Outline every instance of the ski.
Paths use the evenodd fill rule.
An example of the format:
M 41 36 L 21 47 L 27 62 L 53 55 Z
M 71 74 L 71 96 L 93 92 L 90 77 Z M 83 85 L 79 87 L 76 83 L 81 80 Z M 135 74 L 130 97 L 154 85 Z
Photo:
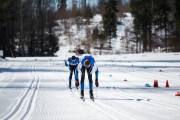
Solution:
M 84 97 L 80 97 L 81 100 L 85 102 L 85 98 Z
M 93 101 L 94 101 L 94 98 L 89 98 Z
M 90 96 L 90 98 L 93 102 L 94 101 L 94 97 L 92 96 Z

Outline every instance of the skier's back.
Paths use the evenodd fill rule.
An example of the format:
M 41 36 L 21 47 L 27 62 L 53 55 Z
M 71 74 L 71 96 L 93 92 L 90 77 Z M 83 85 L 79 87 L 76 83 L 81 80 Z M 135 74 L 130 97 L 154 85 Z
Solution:
M 87 70 L 87 73 L 89 81 L 89 88 L 90 98 L 93 99 L 94 99 L 93 92 L 93 86 L 92 73 L 95 72 L 95 84 L 97 88 L 99 86 L 98 79 L 98 68 L 95 62 L 94 56 L 93 58 L 92 56 L 88 54 L 85 54 L 81 57 L 80 62 L 78 65 L 75 73 L 76 85 L 77 86 L 79 85 L 78 74 L 79 70 L 82 74 L 81 75 L 81 82 L 80 80 L 81 88 L 81 98 L 84 98 L 84 84 L 85 74 L 85 70 Z

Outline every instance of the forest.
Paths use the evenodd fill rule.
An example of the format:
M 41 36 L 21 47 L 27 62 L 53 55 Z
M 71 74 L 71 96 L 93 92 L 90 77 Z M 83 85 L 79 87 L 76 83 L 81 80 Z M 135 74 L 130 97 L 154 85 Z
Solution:
M 159 46 L 163 47 L 165 52 L 169 52 L 170 51 L 175 52 L 180 51 L 180 0 L 132 0 L 128 1 L 122 0 L 71 0 L 71 2 L 68 0 L 0 0 L 0 50 L 3 50 L 3 57 L 32 56 L 54 56 L 59 49 L 58 38 L 54 33 L 53 28 L 57 25 L 56 20 L 62 20 L 83 18 L 88 20 L 82 24 L 90 24 L 89 21 L 94 15 L 99 14 L 103 15 L 103 22 L 102 20 L 103 28 L 101 31 L 97 28 L 90 30 L 92 37 L 94 41 L 98 40 L 100 44 L 102 50 L 105 42 L 116 36 L 116 30 L 117 20 L 119 17 L 123 17 L 123 13 L 128 12 L 132 14 L 134 18 L 133 23 L 134 24 L 133 29 L 130 33 L 134 35 L 134 40 L 136 43 L 136 53 L 141 52 L 151 52 Z M 109 47 L 111 47 L 111 42 L 109 42 Z M 79 24 L 77 20 L 77 24 Z

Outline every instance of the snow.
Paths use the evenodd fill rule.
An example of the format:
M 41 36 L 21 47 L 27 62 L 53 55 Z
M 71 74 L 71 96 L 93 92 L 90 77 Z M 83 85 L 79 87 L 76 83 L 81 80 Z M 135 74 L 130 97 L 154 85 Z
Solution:
M 57 21 L 60 25 L 54 29 L 56 29 L 56 35 L 59 36 L 60 49 L 56 54 L 57 57 L 28 57 L 6 58 L 6 60 L 0 58 L 0 120 L 17 120 L 21 119 L 30 120 L 153 120 L 180 120 L 180 96 L 175 96 L 176 92 L 180 92 L 180 53 L 154 53 L 128 54 L 122 54 L 104 55 L 104 54 L 110 51 L 103 51 L 103 55 L 101 55 L 93 55 L 97 63 L 99 70 L 99 82 L 100 86 L 97 89 L 94 85 L 94 94 L 95 100 L 94 102 L 89 99 L 88 79 L 86 75 L 85 80 L 85 102 L 80 99 L 80 89 L 76 89 L 74 85 L 74 75 L 73 78 L 72 90 L 68 89 L 69 69 L 64 64 L 64 60 L 76 54 L 68 51 L 71 51 L 80 43 L 79 38 L 83 39 L 85 35 L 85 26 L 81 25 L 79 31 L 77 25 L 73 24 L 69 29 L 72 33 L 71 39 L 73 42 L 64 34 L 64 27 L 62 21 Z M 126 39 L 121 39 L 125 34 L 125 29 L 132 29 L 132 15 L 126 12 L 126 17 L 120 20 L 124 24 L 117 26 L 117 38 L 112 39 L 112 48 L 111 53 L 115 53 L 121 49 L 121 53 L 127 52 L 125 49 Z M 102 21 L 102 17 L 99 15 L 95 15 L 92 20 L 92 25 L 90 28 L 97 26 Z M 154 80 L 158 81 L 159 88 L 153 88 Z M 170 87 L 166 87 L 166 82 L 168 81 Z M 71 41 L 73 45 L 68 45 Z M 95 77 L 93 73 L 93 81 Z M 128 45 L 132 45 L 130 42 Z
M 97 26 L 100 32 L 101 31 L 103 30 L 102 20 L 102 16 L 100 14 L 96 14 L 91 20 L 90 18 L 90 24 L 88 25 L 83 23 L 85 20 L 80 17 L 78 19 L 74 20 L 75 19 L 63 20 L 58 20 L 57 22 L 58 24 L 59 25 L 54 28 L 54 31 L 58 37 L 59 38 L 61 47 L 71 43 L 71 49 L 70 47 L 71 52 L 73 49 L 80 48 L 84 48 L 88 46 L 85 45 L 82 45 L 83 42 L 87 43 L 87 39 L 86 32 L 87 34 L 87 29 L 90 29 L 92 32 Z M 117 25 L 117 33 L 116 31 L 117 36 L 116 38 L 112 38 L 112 46 L 114 53 L 112 54 L 116 53 L 116 51 L 120 53 L 125 53 L 135 51 L 134 45 L 135 43 L 131 41 L 134 37 L 134 35 L 132 31 L 133 27 L 133 18 L 131 14 L 129 13 L 124 13 L 125 17 L 122 18 L 117 20 L 123 24 Z M 105 47 L 109 45 L 108 42 L 104 45 Z M 92 49 L 91 47 L 91 51 L 94 51 L 93 47 Z M 125 35 L 129 35 L 127 36 L 125 38 Z M 65 31 L 67 32 L 65 35 Z M 63 29 L 67 28 L 66 29 L 66 30 Z M 95 46 L 96 47 L 100 45 Z
M 99 69 L 99 83 L 100 85 L 97 89 L 94 85 L 94 94 L 95 100 L 94 102 L 89 99 L 88 80 L 87 75 L 85 79 L 85 103 L 80 98 L 80 89 L 76 89 L 74 85 L 74 78 L 73 81 L 73 87 L 71 91 L 68 87 L 68 83 L 69 71 L 67 67 L 65 67 L 63 60 L 72 55 L 73 54 L 66 51 L 69 49 L 61 47 L 64 52 L 57 53 L 58 57 L 37 57 L 33 58 L 28 57 L 16 58 L 7 58 L 7 60 L 0 61 L 0 119 L 5 120 L 5 119 L 12 120 L 24 119 L 33 120 L 79 120 L 125 120 L 150 120 L 154 119 L 159 120 L 180 120 L 180 96 L 175 96 L 176 92 L 180 92 L 180 53 L 155 53 L 133 54 L 109 55 L 101 55 L 103 56 L 94 55 Z M 158 80 L 158 88 L 153 87 L 154 80 Z M 166 80 L 168 80 L 170 88 L 165 88 Z M 145 84 L 148 84 L 152 87 L 146 87 Z
M 95 15 L 93 18 L 93 22 L 100 23 L 102 20 L 102 16 L 99 14 Z

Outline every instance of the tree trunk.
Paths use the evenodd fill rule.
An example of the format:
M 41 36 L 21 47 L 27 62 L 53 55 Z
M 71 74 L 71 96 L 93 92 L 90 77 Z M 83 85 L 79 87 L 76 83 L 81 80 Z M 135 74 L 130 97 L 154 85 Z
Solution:
M 24 47 L 23 34 L 23 13 L 22 8 L 23 10 L 22 5 L 22 0 L 20 0 L 20 32 L 19 45 L 20 51 L 23 56 L 25 54 Z

